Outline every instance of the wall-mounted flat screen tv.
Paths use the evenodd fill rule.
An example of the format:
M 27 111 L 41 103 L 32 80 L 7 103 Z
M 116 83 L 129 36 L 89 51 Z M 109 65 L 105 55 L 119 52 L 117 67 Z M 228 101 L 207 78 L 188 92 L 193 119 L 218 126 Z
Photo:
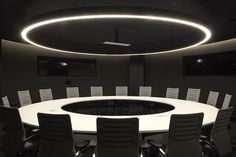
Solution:
M 231 51 L 229 52 L 220 53 L 210 54 L 201 55 L 191 56 L 184 56 L 183 59 L 183 75 L 186 76 L 236 76 L 236 51 Z
M 94 59 L 75 59 L 63 58 L 47 57 L 43 56 L 39 56 L 38 59 L 38 76 L 66 76 L 85 77 L 94 77 L 96 74 L 96 60 Z

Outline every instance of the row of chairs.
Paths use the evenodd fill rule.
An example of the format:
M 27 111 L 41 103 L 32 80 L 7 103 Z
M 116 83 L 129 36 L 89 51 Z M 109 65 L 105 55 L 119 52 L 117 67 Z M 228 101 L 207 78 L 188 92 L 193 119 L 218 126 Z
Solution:
M 201 138 L 201 133 L 203 117 L 203 113 L 176 115 L 171 116 L 169 128 L 167 146 L 160 146 L 157 141 L 141 139 L 139 131 L 139 122 L 138 118 L 120 119 L 97 118 L 97 144 L 95 148 L 92 152 L 98 157 L 118 157 L 122 156 L 133 157 L 137 157 L 146 153 L 150 153 L 150 147 L 156 147 L 156 153 L 162 153 L 162 155 L 170 157 L 201 157 L 205 154 L 207 154 L 206 145 L 212 148 L 218 156 L 222 157 L 232 152 L 232 148 L 229 137 L 227 127 L 229 123 L 232 112 L 232 108 L 225 109 L 220 109 L 213 127 L 210 138 Z M 89 146 L 89 141 L 85 140 L 82 145 L 76 146 L 74 144 L 73 134 L 69 115 L 61 115 L 38 113 L 38 117 L 40 134 L 26 138 L 24 128 L 22 124 L 18 109 L 16 108 L 0 107 L 1 111 L 3 114 L 3 118 L 5 125 L 5 137 L 3 143 L 3 151 L 8 156 L 14 156 L 25 151 L 22 149 L 31 142 L 31 147 L 38 156 L 39 157 L 50 157 L 54 156 L 61 157 L 75 157 L 87 147 Z M 142 143 L 148 143 L 148 147 L 142 147 Z M 32 142 L 36 137 L 39 137 L 37 142 Z
M 18 91 L 18 95 L 19 101 L 21 106 L 32 104 L 32 102 L 29 90 L 26 90 L 22 91 Z M 187 94 L 186 96 L 186 100 L 199 102 L 200 93 L 201 89 L 188 88 Z M 41 101 L 44 101 L 53 100 L 53 96 L 52 91 L 49 87 L 49 89 L 39 89 L 39 92 Z M 216 106 L 219 95 L 219 92 L 211 91 L 210 90 L 209 95 L 207 100 L 207 104 L 214 106 Z M 77 87 L 66 87 L 67 98 L 77 97 L 81 96 L 79 94 L 79 88 Z M 166 93 L 166 98 L 169 98 L 178 99 L 179 95 L 179 88 L 167 88 Z M 139 96 L 151 96 L 152 94 L 152 87 L 150 86 L 140 86 L 139 91 Z M 103 87 L 101 86 L 91 86 L 91 96 L 103 96 Z M 128 94 L 128 87 L 126 86 L 116 86 L 116 96 L 127 96 Z M 227 108 L 230 104 L 230 102 L 232 95 L 226 94 L 222 105 L 222 108 Z M 7 96 L 3 97 L 2 98 L 2 99 L 4 106 L 10 106 L 10 104 Z

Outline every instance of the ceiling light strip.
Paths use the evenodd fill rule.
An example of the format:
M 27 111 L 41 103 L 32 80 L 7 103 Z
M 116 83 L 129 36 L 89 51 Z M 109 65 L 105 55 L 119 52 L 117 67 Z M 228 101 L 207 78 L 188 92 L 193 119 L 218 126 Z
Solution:
M 124 43 L 116 42 L 115 42 L 106 41 L 102 43 L 108 45 L 122 46 L 127 47 L 131 46 L 131 44 Z
M 22 30 L 24 31 L 21 32 L 21 37 L 27 42 L 38 47 L 44 48 L 50 50 L 68 53 L 77 54 L 93 55 L 102 56 L 125 56 L 142 55 L 146 55 L 157 54 L 174 52 L 191 48 L 202 44 L 208 41 L 211 37 L 211 31 L 206 27 L 197 23 L 185 20 L 167 17 L 157 16 L 140 15 L 126 14 L 98 14 L 94 15 L 83 15 L 66 17 L 53 19 L 48 20 L 39 22 L 28 26 Z M 189 46 L 171 50 L 156 52 L 145 53 L 139 54 L 96 54 L 80 52 L 70 51 L 53 48 L 42 45 L 35 42 L 31 40 L 28 36 L 29 32 L 39 27 L 51 24 L 56 23 L 67 21 L 80 20 L 90 20 L 92 19 L 136 19 L 151 20 L 168 22 L 172 23 L 176 23 L 193 27 L 202 31 L 205 35 L 205 37 L 200 41 L 194 44 Z

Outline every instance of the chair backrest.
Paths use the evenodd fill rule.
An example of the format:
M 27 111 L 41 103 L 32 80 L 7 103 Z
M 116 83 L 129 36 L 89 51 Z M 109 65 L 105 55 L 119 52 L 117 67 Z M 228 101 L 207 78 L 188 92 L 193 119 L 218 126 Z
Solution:
M 199 102 L 197 101 L 199 101 L 200 93 L 201 90 L 200 89 L 188 88 L 186 99 L 186 100 L 193 101 Z
M 41 101 L 44 101 L 53 100 L 53 97 L 51 88 L 47 89 L 39 89 L 40 97 Z
M 123 119 L 115 119 L 97 118 L 97 156 L 100 157 L 119 157 L 123 156 L 132 157 L 138 157 L 139 151 L 139 121 L 137 118 Z
M 30 91 L 29 90 L 25 90 L 23 91 L 18 91 L 18 95 L 19 101 L 21 106 L 24 106 L 32 104 L 31 96 L 30 95 Z
M 200 144 L 199 141 L 202 125 L 203 117 L 203 113 L 198 113 L 196 114 L 190 114 L 176 115 L 172 115 L 171 117 L 168 135 L 168 142 L 167 146 L 168 150 L 168 157 L 202 157 L 202 149 Z
M 150 86 L 140 86 L 139 89 L 139 96 L 146 96 L 151 97 L 152 95 L 152 87 Z
M 211 140 L 214 144 L 216 146 L 217 152 L 218 152 L 220 156 L 224 156 L 232 152 L 231 140 L 229 135 L 228 132 L 228 126 L 230 122 L 230 118 L 232 114 L 234 108 L 230 107 L 225 109 L 220 109 L 218 112 L 215 123 L 214 124 L 211 135 Z
M 3 149 L 4 153 L 8 156 L 15 156 L 21 149 L 24 143 L 25 137 L 25 133 L 24 126 L 23 126 L 19 112 L 17 108 L 13 108 L 5 107 L 1 106 L 0 109 L 3 116 L 4 128 L 4 132 L 5 132 L 2 144 Z
M 179 88 L 167 88 L 166 93 L 166 98 L 169 98 L 178 99 L 179 93 Z
M 128 94 L 128 87 L 126 86 L 116 86 L 116 96 L 127 96 Z
M 72 130 L 70 116 L 68 115 L 62 115 L 38 113 L 38 117 L 39 125 L 41 136 L 41 145 L 39 150 L 38 157 L 67 157 L 75 157 L 74 144 Z
M 10 104 L 7 96 L 3 96 L 5 97 L 2 97 L 2 101 L 4 106 L 6 107 L 10 107 Z
M 228 108 L 229 107 L 232 96 L 233 95 L 226 94 L 223 102 L 222 109 Z
M 77 87 L 66 87 L 67 98 L 79 97 L 79 88 Z
M 207 104 L 214 106 L 216 106 L 219 94 L 219 92 L 210 91 L 209 94 L 207 101 Z
M 91 96 L 103 96 L 103 87 L 101 86 L 91 86 L 90 88 L 91 92 Z

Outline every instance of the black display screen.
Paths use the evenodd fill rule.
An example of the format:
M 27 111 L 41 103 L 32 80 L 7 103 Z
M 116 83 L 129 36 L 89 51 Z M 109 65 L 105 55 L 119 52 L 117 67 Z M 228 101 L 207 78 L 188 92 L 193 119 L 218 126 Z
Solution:
M 229 52 L 213 54 L 202 55 L 192 56 L 187 56 L 183 57 L 183 72 L 184 76 L 227 76 L 225 75 L 231 76 L 236 75 L 236 51 L 231 51 Z
M 85 77 L 94 77 L 96 74 L 96 60 L 94 59 L 75 59 L 61 58 L 47 57 L 39 56 L 38 59 L 38 75 L 41 76 L 66 76 Z

